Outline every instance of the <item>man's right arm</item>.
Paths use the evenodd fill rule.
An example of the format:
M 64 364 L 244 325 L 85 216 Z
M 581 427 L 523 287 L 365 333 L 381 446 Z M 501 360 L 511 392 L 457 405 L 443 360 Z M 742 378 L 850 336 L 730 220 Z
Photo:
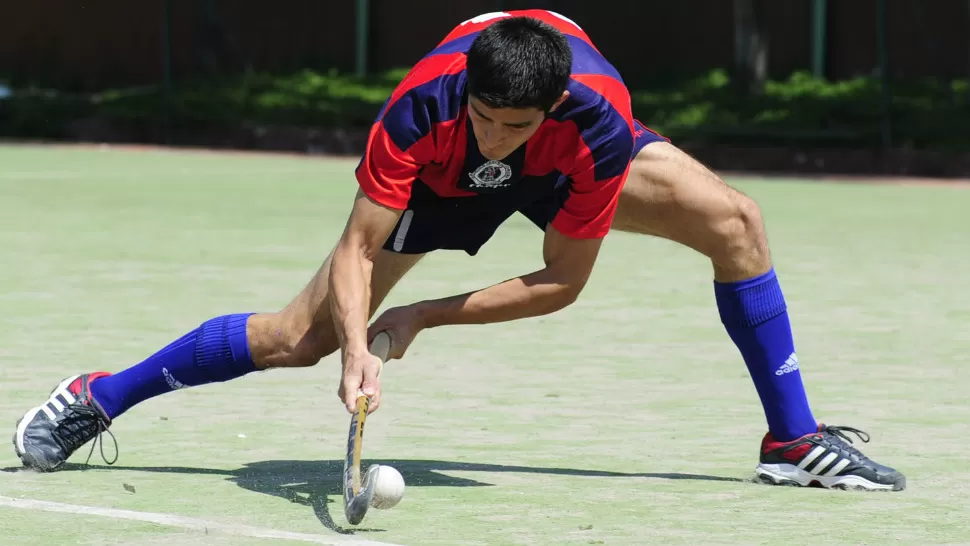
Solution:
M 402 211 L 382 205 L 365 194 L 363 190 L 359 190 L 351 213 L 344 231 L 335 248 L 331 261 L 329 284 L 332 317 L 340 345 L 343 362 L 367 355 L 367 324 L 369 315 L 371 278 L 374 262 L 384 243 L 397 223 Z
M 371 398 L 371 412 L 381 404 L 376 359 L 367 348 L 367 327 L 371 304 L 371 282 L 374 263 L 408 203 L 412 186 L 422 167 L 433 154 L 433 141 L 416 135 L 408 142 L 401 137 L 411 137 L 419 125 L 413 121 L 414 111 L 407 100 L 400 109 L 391 106 L 388 113 L 372 127 L 365 154 L 355 173 L 360 186 L 349 218 L 331 258 L 329 281 L 330 309 L 341 351 L 342 377 L 339 393 L 349 412 L 353 410 L 358 388 Z M 399 146 L 392 137 L 392 133 L 398 136 Z

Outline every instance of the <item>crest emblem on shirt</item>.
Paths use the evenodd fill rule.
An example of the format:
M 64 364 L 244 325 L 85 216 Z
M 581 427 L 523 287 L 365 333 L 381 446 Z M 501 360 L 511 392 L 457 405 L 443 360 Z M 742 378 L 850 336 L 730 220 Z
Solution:
M 491 189 L 509 186 L 506 182 L 512 177 L 512 169 L 509 165 L 497 160 L 490 160 L 480 166 L 474 171 L 468 174 L 472 181 L 471 187 L 476 188 L 487 188 Z

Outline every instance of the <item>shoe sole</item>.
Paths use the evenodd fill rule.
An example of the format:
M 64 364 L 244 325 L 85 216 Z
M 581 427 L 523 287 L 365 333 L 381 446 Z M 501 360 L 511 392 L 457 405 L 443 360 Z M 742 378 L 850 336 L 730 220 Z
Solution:
M 26 452 L 26 447 L 24 443 L 24 437 L 27 427 L 41 410 L 43 406 L 49 400 L 45 400 L 44 404 L 30 409 L 17 421 L 16 429 L 12 439 L 14 447 L 15 453 L 25 467 L 38 471 L 46 472 L 55 470 L 63 464 L 63 462 L 52 467 L 41 463 L 33 458 Z M 62 380 L 50 393 L 48 399 L 56 392 L 67 387 L 80 376 L 70 376 Z
M 793 465 L 787 464 L 769 464 L 761 463 L 755 470 L 756 480 L 769 485 L 808 487 L 818 487 L 830 489 L 870 491 L 901 491 L 905 489 L 906 483 L 905 477 L 900 474 L 892 484 L 884 484 L 876 483 L 856 475 L 831 476 L 821 476 L 812 474 Z

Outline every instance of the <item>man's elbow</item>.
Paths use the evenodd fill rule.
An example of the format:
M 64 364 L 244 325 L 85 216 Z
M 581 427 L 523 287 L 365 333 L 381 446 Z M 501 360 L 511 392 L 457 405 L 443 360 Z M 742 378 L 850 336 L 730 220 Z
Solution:
M 551 304 L 554 308 L 550 311 L 558 311 L 570 306 L 577 301 L 585 285 L 585 280 L 581 282 L 569 283 L 558 284 Z
M 356 229 L 347 228 L 338 240 L 334 250 L 334 255 L 339 254 L 345 259 L 351 256 L 362 261 L 371 262 L 375 261 L 382 248 L 383 244 L 383 240 L 376 237 L 372 234 Z
M 334 275 L 334 271 L 339 270 L 348 271 L 348 267 L 352 269 L 358 269 L 364 274 L 369 275 L 373 268 L 373 264 L 380 249 L 372 249 L 362 241 L 351 238 L 341 238 L 335 247 L 331 256 L 331 262 L 330 269 L 332 278 Z

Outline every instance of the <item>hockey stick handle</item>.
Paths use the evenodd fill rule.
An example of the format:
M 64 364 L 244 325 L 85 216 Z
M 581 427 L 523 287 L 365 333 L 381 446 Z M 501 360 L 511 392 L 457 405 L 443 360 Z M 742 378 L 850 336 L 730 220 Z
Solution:
M 373 339 L 369 348 L 370 352 L 379 358 L 382 362 L 386 362 L 390 351 L 392 341 L 390 334 L 386 331 L 380 331 Z

